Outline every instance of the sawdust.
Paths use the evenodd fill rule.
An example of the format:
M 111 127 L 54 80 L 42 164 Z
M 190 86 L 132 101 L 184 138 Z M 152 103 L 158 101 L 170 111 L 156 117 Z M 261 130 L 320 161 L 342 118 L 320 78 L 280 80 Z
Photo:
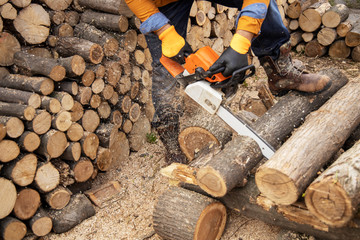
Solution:
M 118 180 L 122 187 L 122 191 L 114 198 L 106 203 L 105 207 L 101 208 L 96 207 L 96 215 L 86 220 L 68 232 L 61 234 L 50 234 L 42 239 L 46 240 L 69 239 L 83 240 L 98 239 L 104 240 L 108 239 L 131 240 L 160 240 L 161 238 L 156 235 L 152 227 L 152 214 L 156 200 L 164 190 L 168 188 L 168 182 L 166 178 L 160 175 L 159 170 L 166 165 L 164 158 L 164 148 L 161 142 L 158 141 L 154 144 L 146 143 L 142 149 L 138 152 L 133 152 L 128 160 L 121 162 L 118 169 L 99 174 L 93 185 L 98 186 L 112 180 Z M 258 220 L 245 217 L 238 213 L 228 210 L 229 216 L 224 234 L 221 239 L 224 240 L 275 240 L 316 239 L 313 237 L 293 233 L 280 234 L 284 231 L 278 227 L 266 224 Z M 359 73 L 360 63 L 356 63 L 350 60 L 335 60 L 328 58 L 307 58 L 303 56 L 297 56 L 298 59 L 303 60 L 308 70 L 316 72 L 324 68 L 335 67 L 339 68 L 351 79 L 359 77 Z M 247 80 L 246 82 L 232 99 L 227 102 L 228 106 L 235 112 L 240 110 L 240 103 L 244 95 L 248 91 L 256 91 L 257 85 L 267 80 L 261 67 L 255 76 Z

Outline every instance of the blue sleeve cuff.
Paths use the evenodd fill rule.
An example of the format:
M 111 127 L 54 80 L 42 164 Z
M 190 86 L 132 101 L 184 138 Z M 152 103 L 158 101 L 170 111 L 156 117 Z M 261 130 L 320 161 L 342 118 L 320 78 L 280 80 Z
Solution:
M 165 24 L 169 23 L 169 19 L 163 14 L 160 12 L 157 13 L 152 15 L 145 21 L 140 25 L 140 29 L 141 33 L 146 34 L 157 30 L 164 26 Z
M 241 10 L 237 17 L 235 25 L 237 27 L 239 19 L 242 16 L 247 16 L 251 17 L 255 19 L 265 19 L 267 12 L 267 8 L 266 4 L 262 3 L 256 3 L 249 5 Z

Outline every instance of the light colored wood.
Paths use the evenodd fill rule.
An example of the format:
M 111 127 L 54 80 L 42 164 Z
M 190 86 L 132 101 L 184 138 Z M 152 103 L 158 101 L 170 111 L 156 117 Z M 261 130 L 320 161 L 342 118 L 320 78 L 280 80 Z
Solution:
M 87 68 L 81 77 L 81 83 L 86 87 L 90 87 L 94 81 L 95 80 L 95 76 L 96 76 L 94 72 L 91 68 Z
M 92 92 L 95 94 L 100 94 L 103 90 L 105 86 L 105 83 L 103 79 L 99 78 L 97 79 L 95 79 L 91 86 Z
M 18 40 L 12 34 L 5 32 L 0 32 L 0 66 L 9 66 L 13 64 L 14 62 L 14 55 L 16 52 L 21 50 L 20 44 Z M 2 19 L 1 22 L 2 24 Z
M 25 224 L 21 221 L 13 217 L 7 217 L 0 221 L 0 235 L 2 239 L 7 240 L 20 240 L 24 238 L 27 232 L 27 228 Z
M 58 37 L 73 37 L 74 35 L 74 30 L 72 26 L 70 24 L 66 23 L 61 23 L 61 24 L 53 28 L 53 34 Z
M 34 184 L 40 192 L 49 192 L 56 188 L 59 185 L 60 181 L 60 175 L 58 170 L 53 166 L 51 162 L 46 162 L 48 163 L 39 163 L 38 166 L 34 181 Z
M 13 20 L 17 17 L 17 13 L 18 14 L 16 9 L 11 3 L 7 3 L 1 6 L 0 7 L 0 15 L 5 19 Z
M 54 98 L 53 98 L 46 96 L 42 96 L 41 99 L 41 108 L 46 110 L 50 112 L 51 113 L 58 113 L 61 109 L 61 105 L 60 101 Z
M 108 83 L 112 86 L 115 87 L 118 83 L 121 77 L 122 73 L 122 68 L 120 62 L 116 61 L 105 61 L 104 65 L 105 69 L 105 78 Z
M 67 9 L 70 5 L 72 2 L 72 0 L 64 0 L 60 1 L 54 0 L 40 0 L 47 5 L 50 9 L 58 11 Z
M 109 182 L 104 184 L 99 186 L 99 187 L 94 188 L 87 191 L 85 193 L 96 206 L 100 207 L 104 207 L 107 201 L 114 198 L 118 194 L 120 193 L 121 189 L 121 187 L 118 181 L 111 181 Z
M 35 235 L 41 237 L 46 235 L 51 232 L 52 226 L 52 220 L 44 210 L 40 207 L 38 212 L 30 219 L 29 224 L 32 231 Z
M 52 119 L 51 124 L 52 128 L 64 132 L 68 130 L 72 124 L 71 115 L 71 113 L 67 111 L 61 111 L 55 115 Z
M 81 157 L 79 160 L 79 161 L 72 162 L 69 164 L 70 166 L 73 171 L 74 177 L 76 182 L 85 182 L 90 179 L 92 175 L 94 170 L 93 165 L 90 159 L 85 157 Z
M 82 7 L 93 9 L 102 12 L 115 14 L 120 15 L 124 15 L 129 18 L 133 16 L 134 15 L 130 9 L 128 7 L 125 1 L 121 0 L 122 1 L 112 0 L 77 0 L 77 3 Z
M 15 160 L 11 162 L 3 167 L 2 172 L 3 176 L 11 180 L 16 184 L 19 186 L 24 187 L 30 185 L 33 181 L 35 176 L 37 165 L 37 156 L 34 154 L 27 154 L 25 155 L 21 155 Z
M 67 188 L 60 186 L 58 187 L 52 191 L 46 194 L 45 199 L 47 203 L 52 209 L 56 209 L 59 210 L 65 207 L 69 202 L 72 194 Z
M 80 140 L 82 137 L 84 133 L 84 131 L 82 127 L 79 123 L 73 122 L 71 126 L 69 128 L 66 133 L 67 137 L 70 141 L 76 142 Z
M 23 151 L 32 152 L 36 150 L 40 145 L 40 137 L 36 133 L 29 131 L 25 131 L 20 137 L 18 141 L 18 144 Z
M 60 101 L 62 109 L 66 111 L 70 111 L 73 108 L 74 104 L 74 100 L 72 96 L 68 93 L 63 91 L 59 92 L 52 92 L 52 94 L 50 96 Z
M 77 82 L 68 80 L 63 80 L 65 81 L 61 81 L 61 83 L 57 83 L 56 85 L 56 89 L 59 91 L 66 92 L 73 96 L 77 95 L 79 91 L 79 84 L 78 86 Z
M 80 139 L 82 149 L 82 153 L 86 156 L 93 160 L 95 159 L 97 155 L 97 151 L 99 146 L 99 138 L 95 133 L 89 132 L 84 132 L 84 134 L 81 140 Z
M 302 30 L 306 32 L 312 32 L 318 29 L 321 25 L 321 19 L 322 15 L 332 6 L 328 2 L 324 3 L 319 2 L 314 4 L 307 9 L 302 12 L 299 18 L 299 25 Z
M 350 82 L 341 89 L 317 111 L 308 116 L 305 122 L 275 153 L 267 162 L 258 169 L 255 176 L 256 184 L 261 192 L 268 198 L 278 204 L 288 205 L 294 203 L 312 180 L 316 174 L 324 164 L 330 160 L 331 156 L 341 148 L 342 144 L 359 123 L 360 108 L 352 103 L 360 92 L 359 86 L 359 82 Z M 341 118 L 339 118 L 338 112 L 342 112 Z M 300 149 L 301 153 L 293 150 Z M 291 164 L 286 163 L 291 160 Z
M 84 110 L 82 104 L 77 101 L 74 101 L 74 105 L 72 109 L 71 108 L 72 121 L 75 122 L 79 121 L 83 116 L 84 112 Z
M 349 9 L 346 5 L 342 4 L 337 4 L 333 6 L 327 11 L 326 11 L 322 17 L 322 23 L 325 27 L 332 28 L 336 28 L 339 24 L 347 19 L 349 15 Z
M 15 159 L 20 153 L 20 149 L 18 145 L 15 141 L 9 140 L 2 140 L 0 143 L 0 150 L 2 154 L 0 156 L 0 162 L 7 163 L 5 162 L 9 162 Z
M 351 52 L 351 48 L 347 46 L 344 40 L 338 40 L 331 44 L 331 45 L 328 52 L 329 56 L 333 58 L 347 58 L 350 56 Z
M 151 126 L 149 121 L 145 115 L 141 115 L 138 120 L 134 123 L 131 131 L 128 136 L 130 147 L 132 151 L 137 151 L 141 150 L 144 145 L 147 141 L 147 136 L 151 131 Z
M 20 8 L 23 8 L 28 6 L 29 4 L 30 6 L 31 0 L 11 0 L 11 3 L 16 6 Z
M 97 109 L 98 114 L 101 119 L 108 119 L 110 117 L 111 111 L 112 111 L 110 106 L 108 102 L 106 101 L 102 101 Z
M 16 29 L 27 42 L 31 44 L 38 44 L 42 43 L 46 41 L 49 34 L 50 18 L 48 13 L 41 5 L 32 3 L 27 7 L 21 10 L 18 15 L 13 22 Z
M 317 36 L 317 40 L 320 44 L 324 46 L 328 46 L 332 44 L 335 40 L 337 38 L 337 34 L 336 30 L 332 28 L 324 27 L 318 32 Z
M 305 200 L 306 205 L 311 213 L 323 222 L 332 227 L 343 227 L 353 218 L 357 211 L 359 200 L 358 196 L 360 191 L 357 181 L 360 173 L 357 167 L 359 164 L 360 142 L 357 142 L 353 147 L 344 153 L 312 182 L 306 191 Z
M 58 131 L 54 129 L 50 129 L 48 132 L 41 136 L 41 142 L 40 146 L 37 150 L 37 152 L 44 156 L 48 159 L 56 158 L 62 155 L 65 150 L 68 143 L 66 137 L 66 135 L 62 132 Z
M 24 125 L 22 121 L 19 118 L 15 117 L 0 116 L 0 123 L 6 126 L 6 133 L 8 137 L 13 138 L 17 138 L 21 136 L 23 134 L 24 130 Z
M 26 128 L 36 133 L 37 134 L 41 135 L 45 133 L 50 129 L 51 125 L 52 118 L 51 114 L 44 110 L 40 110 L 42 111 L 38 111 L 36 115 L 32 121 L 28 122 L 26 122 Z
M 299 1 L 295 1 L 289 5 L 286 11 L 286 15 L 290 18 L 293 19 L 297 19 L 299 18 L 302 11 L 301 10 L 301 3 Z
M 100 105 L 102 101 L 101 97 L 99 95 L 95 94 L 94 93 L 91 97 L 90 101 L 90 105 L 93 109 L 97 109 Z
M 79 55 L 75 55 L 65 58 L 59 58 L 58 61 L 66 70 L 66 75 L 71 77 L 74 76 L 80 76 L 85 72 L 86 66 L 84 59 L 80 56 Z
M 77 101 L 84 106 L 87 105 L 89 105 L 93 94 L 92 93 L 92 89 L 93 88 L 89 87 L 80 86 L 79 89 L 79 93 L 75 96 L 75 100 Z
M 98 126 L 100 122 L 100 119 L 97 113 L 93 110 L 90 109 L 85 111 L 81 121 L 82 126 L 84 130 L 90 132 L 94 132 Z
M 302 34 L 302 38 L 306 43 L 311 41 L 311 39 L 312 41 L 314 37 L 314 33 L 308 33 L 306 32 Z
M 9 215 L 13 209 L 15 205 L 17 194 L 16 189 L 14 185 L 11 181 L 4 178 L 0 177 L 0 182 L 2 187 L 0 189 L 0 200 L 1 204 L 0 213 L 0 219 L 2 219 Z
M 107 148 L 99 147 L 98 150 L 96 160 L 96 164 L 97 168 L 101 171 L 106 171 L 110 169 L 112 165 L 112 161 L 113 159 L 111 151 Z
M 347 45 L 347 46 L 351 47 L 355 47 L 359 45 L 360 45 L 360 20 L 353 28 L 353 29 L 348 32 L 345 37 L 345 41 Z
M 356 23 L 360 21 L 360 15 L 355 13 L 350 13 L 347 19 L 339 24 L 336 29 L 339 36 L 341 37 L 345 37 L 348 32 L 356 25 Z

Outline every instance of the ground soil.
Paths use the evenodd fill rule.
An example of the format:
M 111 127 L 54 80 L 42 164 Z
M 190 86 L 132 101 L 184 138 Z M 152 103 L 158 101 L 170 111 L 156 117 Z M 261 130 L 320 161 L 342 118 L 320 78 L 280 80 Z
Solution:
M 155 144 L 148 143 L 138 152 L 131 153 L 129 159 L 120 163 L 120 167 L 104 173 L 99 173 L 92 186 L 98 186 L 112 180 L 116 180 L 121 184 L 122 188 L 121 192 L 114 198 L 106 202 L 105 206 L 101 208 L 96 207 L 96 215 L 86 220 L 68 232 L 61 234 L 51 234 L 43 238 L 45 240 L 68 239 L 74 239 L 78 240 L 93 239 L 143 240 L 147 239 L 154 240 L 159 240 L 161 239 L 154 231 L 152 227 L 152 213 L 158 197 L 164 190 L 168 188 L 168 180 L 159 173 L 160 169 L 166 165 L 164 158 L 164 147 L 159 139 Z M 221 239 L 224 240 L 275 240 L 316 239 L 313 237 L 289 231 L 283 230 L 278 227 L 266 224 L 258 220 L 249 218 L 242 216 L 238 213 L 228 210 L 229 215 L 225 231 Z M 295 58 L 302 60 L 305 64 L 307 69 L 312 72 L 331 67 L 339 68 L 351 79 L 359 78 L 360 63 L 356 63 L 351 60 L 335 60 L 327 57 L 319 58 L 310 58 L 293 53 Z M 266 82 L 266 77 L 262 68 L 258 68 L 255 76 L 250 79 L 244 84 L 233 98 L 227 103 L 234 112 L 241 110 L 241 103 L 246 93 L 256 91 L 257 84 Z

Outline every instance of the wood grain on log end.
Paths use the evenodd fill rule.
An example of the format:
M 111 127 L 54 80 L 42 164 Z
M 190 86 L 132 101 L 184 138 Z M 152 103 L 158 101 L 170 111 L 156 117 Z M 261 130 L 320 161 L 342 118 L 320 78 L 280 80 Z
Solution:
M 6 217 L 5 219 L 1 220 L 0 225 L 0 235 L 2 239 L 7 240 L 20 240 L 24 238 L 27 232 L 27 228 L 25 224 L 21 221 L 15 218 L 11 217 Z
M 18 192 L 18 194 L 16 202 L 13 211 L 16 217 L 22 220 L 26 220 L 31 218 L 36 212 L 39 207 L 41 202 L 40 195 L 36 190 L 30 188 L 26 188 Z
M 1 205 L 0 212 L 0 219 L 4 218 L 5 217 L 11 213 L 14 207 L 16 201 L 17 195 L 16 189 L 14 185 L 11 181 L 4 178 L 0 178 L 0 187 L 1 185 L 0 192 L 0 201 Z
M 205 129 L 200 127 L 189 127 L 180 132 L 180 133 L 178 137 L 179 144 L 181 149 L 185 155 L 189 160 L 193 160 L 195 156 L 195 154 L 201 150 L 202 149 L 210 146 L 211 145 L 219 146 L 220 144 L 219 142 L 214 135 Z

